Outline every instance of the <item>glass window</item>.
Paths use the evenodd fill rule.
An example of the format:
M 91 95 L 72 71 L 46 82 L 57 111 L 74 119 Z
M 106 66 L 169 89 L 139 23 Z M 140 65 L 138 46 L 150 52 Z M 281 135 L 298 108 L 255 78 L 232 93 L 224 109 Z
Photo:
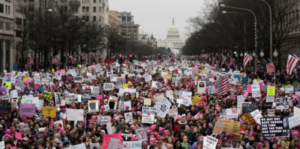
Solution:
M 0 30 L 3 30 L 3 21 L 0 21 Z
M 6 30 L 10 30 L 11 29 L 10 24 L 9 22 L 6 22 L 5 27 L 6 25 Z
M 93 20 L 95 23 L 96 19 L 96 16 L 93 16 Z
M 96 12 L 96 7 L 93 7 L 93 12 Z
M 127 21 L 130 22 L 131 22 L 131 17 L 127 17 Z
M 4 7 L 3 9 L 4 5 L 0 3 L 0 13 L 3 13 L 4 9 L 3 11 Z
M 22 19 L 20 18 L 16 18 L 16 24 L 18 25 L 22 25 Z
M 7 14 L 10 14 L 10 6 L 8 6 L 8 10 Z
M 82 8 L 82 12 L 86 12 L 86 9 L 84 5 Z
M 99 12 L 101 12 L 101 7 L 99 7 Z
M 21 13 L 22 11 L 22 7 L 18 5 L 16 5 L 16 12 L 17 12 Z
M 101 23 L 101 17 L 100 15 L 99 20 Z
M 89 7 L 87 6 L 86 8 L 86 12 L 89 12 Z
M 93 0 L 94 3 L 96 3 L 96 0 Z

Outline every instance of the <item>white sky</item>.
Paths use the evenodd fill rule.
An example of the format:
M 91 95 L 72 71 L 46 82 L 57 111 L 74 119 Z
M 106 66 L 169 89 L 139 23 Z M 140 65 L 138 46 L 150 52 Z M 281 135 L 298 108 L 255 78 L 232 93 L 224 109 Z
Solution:
M 183 39 L 187 38 L 185 35 L 186 29 L 184 28 L 188 26 L 187 22 L 188 18 L 197 16 L 204 6 L 204 0 L 109 0 L 109 9 L 117 11 L 130 11 L 134 17 L 135 23 L 140 25 L 139 29 L 145 30 L 143 32 L 151 34 L 152 32 L 154 36 L 157 40 L 160 39 L 165 40 L 168 29 L 172 24 L 172 19 L 175 18 L 175 25 L 179 28 L 180 37 Z

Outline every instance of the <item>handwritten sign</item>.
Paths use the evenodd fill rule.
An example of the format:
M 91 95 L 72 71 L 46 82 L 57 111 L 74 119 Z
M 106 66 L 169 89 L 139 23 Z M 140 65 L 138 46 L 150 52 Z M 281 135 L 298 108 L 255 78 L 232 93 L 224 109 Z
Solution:
M 117 134 L 104 134 L 103 138 L 103 142 L 102 146 L 104 149 L 108 149 L 109 144 L 111 139 L 112 138 L 120 140 L 119 143 L 119 145 L 122 145 L 122 133 L 120 132 Z
M 267 96 L 275 96 L 275 86 L 267 86 Z
M 223 132 L 236 133 L 238 134 L 240 130 L 240 122 L 238 121 L 220 120 L 217 120 L 220 122 L 224 124 L 223 131 Z
M 55 118 L 56 116 L 56 107 L 43 107 L 42 114 L 44 117 L 48 117 Z
M 214 133 L 217 135 L 221 135 L 224 125 L 223 123 L 217 121 L 215 124 L 215 126 L 213 130 L 213 134 Z

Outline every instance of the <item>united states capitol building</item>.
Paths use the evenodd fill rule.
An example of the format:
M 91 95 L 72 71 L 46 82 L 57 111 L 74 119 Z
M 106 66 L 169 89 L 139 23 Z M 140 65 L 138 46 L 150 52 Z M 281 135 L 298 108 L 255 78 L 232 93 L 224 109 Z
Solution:
M 167 49 L 169 48 L 172 50 L 170 51 L 174 53 L 174 54 L 178 54 L 180 50 L 184 45 L 185 43 L 180 38 L 179 30 L 178 29 L 176 25 L 175 27 L 175 23 L 174 18 L 171 26 L 170 26 L 168 30 L 167 37 L 165 40 L 157 40 L 157 47 L 160 48 L 158 47 L 163 47 Z

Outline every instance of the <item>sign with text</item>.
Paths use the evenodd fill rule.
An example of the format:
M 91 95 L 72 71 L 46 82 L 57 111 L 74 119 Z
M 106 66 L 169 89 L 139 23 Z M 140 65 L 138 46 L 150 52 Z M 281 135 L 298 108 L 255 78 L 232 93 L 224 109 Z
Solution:
M 56 107 L 43 107 L 42 112 L 42 114 L 43 116 L 49 118 L 47 117 L 55 118 L 56 116 Z
M 35 105 L 36 104 L 20 104 L 20 116 L 31 116 L 35 115 L 36 110 Z
M 223 131 L 223 132 L 236 133 L 238 134 L 240 130 L 240 122 L 238 121 L 222 120 L 217 120 L 220 122 L 224 124 Z
M 11 111 L 11 102 L 10 104 L 8 100 L 0 100 L 0 115 L 5 115 L 10 113 Z
M 285 137 L 289 136 L 289 124 L 288 117 L 283 118 L 279 118 L 275 117 L 277 118 L 261 118 L 261 123 L 262 137 Z
M 215 133 L 217 135 L 221 135 L 224 125 L 223 123 L 217 121 L 215 124 L 213 131 L 213 133 Z
M 253 111 L 259 108 L 258 105 L 254 104 L 244 103 L 242 105 L 242 113 L 243 115 L 247 113 L 251 113 Z

